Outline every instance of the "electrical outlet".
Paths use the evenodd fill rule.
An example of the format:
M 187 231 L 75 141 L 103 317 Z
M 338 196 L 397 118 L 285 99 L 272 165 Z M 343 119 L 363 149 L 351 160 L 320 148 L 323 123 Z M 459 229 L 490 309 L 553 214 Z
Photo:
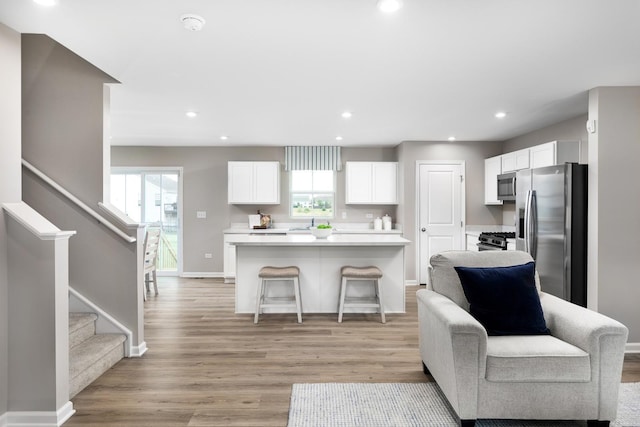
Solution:
M 342 211 L 342 213 L 341 218 L 343 219 L 347 219 L 347 213 L 346 211 Z
M 196 217 L 199 219 L 206 219 L 207 215 L 206 216 L 206 211 L 197 211 L 196 213 Z
M 204 255 L 205 259 L 212 259 L 212 253 L 205 253 Z
M 373 219 L 373 215 L 372 213 L 368 213 L 364 216 L 368 219 Z

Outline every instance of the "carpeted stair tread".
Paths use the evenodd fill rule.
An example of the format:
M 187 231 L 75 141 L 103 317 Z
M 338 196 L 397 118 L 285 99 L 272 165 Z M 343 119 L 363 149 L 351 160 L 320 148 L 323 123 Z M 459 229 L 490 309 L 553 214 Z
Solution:
M 92 336 L 83 343 L 71 349 L 69 357 L 70 373 L 70 379 L 72 383 L 80 374 L 84 375 L 85 371 L 91 370 L 95 367 L 97 371 L 101 371 L 94 379 L 100 375 L 111 366 L 107 366 L 103 371 L 101 366 L 96 366 L 100 360 L 114 352 L 120 354 L 121 359 L 124 355 L 123 341 L 127 338 L 122 334 L 98 334 Z
M 97 315 L 93 313 L 69 313 L 69 347 L 72 348 L 76 346 L 95 334 L 95 322 L 97 318 Z

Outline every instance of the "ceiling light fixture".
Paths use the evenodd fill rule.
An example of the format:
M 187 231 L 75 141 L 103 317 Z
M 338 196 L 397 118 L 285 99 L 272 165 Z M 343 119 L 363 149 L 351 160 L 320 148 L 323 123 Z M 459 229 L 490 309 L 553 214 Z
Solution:
M 499 119 L 505 118 L 507 114 L 506 112 L 500 111 L 495 114 L 495 117 Z
M 229 138 L 229 137 L 225 135 L 221 135 L 223 136 L 220 136 L 220 140 L 228 140 Z
M 192 14 L 183 14 L 180 19 L 183 24 L 185 29 L 191 31 L 201 31 L 206 21 L 200 16 Z
M 185 113 L 187 117 L 192 118 L 193 118 L 197 117 L 198 113 L 194 111 L 188 111 Z
M 377 5 L 378 9 L 385 13 L 392 13 L 398 11 L 402 6 L 402 1 L 400 0 L 378 0 Z
M 344 111 L 341 115 L 343 118 L 348 119 L 352 117 L 352 112 L 348 111 Z
M 47 6 L 47 7 L 56 5 L 57 4 L 57 0 L 34 0 L 35 3 L 42 6 Z
M 338 141 L 342 141 L 343 139 L 343 137 L 341 136 L 336 136 L 335 140 Z
M 456 139 L 456 137 L 454 136 L 450 136 L 449 138 L 448 136 L 448 141 L 455 141 Z

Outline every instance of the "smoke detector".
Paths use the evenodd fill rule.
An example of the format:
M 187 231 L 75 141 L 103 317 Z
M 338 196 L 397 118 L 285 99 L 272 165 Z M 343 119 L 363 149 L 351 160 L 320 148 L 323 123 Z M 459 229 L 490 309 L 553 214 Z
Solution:
M 205 19 L 200 16 L 192 14 L 183 14 L 180 19 L 183 24 L 185 29 L 191 31 L 200 31 L 203 27 L 205 23 Z

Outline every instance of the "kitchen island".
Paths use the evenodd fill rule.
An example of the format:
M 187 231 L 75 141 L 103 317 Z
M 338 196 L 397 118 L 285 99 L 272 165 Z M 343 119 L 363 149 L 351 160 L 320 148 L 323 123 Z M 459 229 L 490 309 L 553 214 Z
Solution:
M 405 293 L 404 258 L 405 246 L 411 242 L 398 235 L 341 234 L 332 235 L 325 239 L 318 239 L 311 235 L 244 235 L 230 236 L 228 242 L 236 247 L 236 313 L 254 313 L 259 271 L 262 266 L 285 266 L 294 265 L 300 268 L 300 283 L 303 315 L 307 313 L 337 313 L 341 277 L 340 272 L 341 267 L 346 265 L 363 266 L 375 265 L 383 271 L 383 276 L 380 280 L 386 313 L 405 313 Z M 270 288 L 274 292 L 269 296 L 276 297 L 290 294 L 290 286 L 283 282 L 276 283 Z M 365 297 L 374 294 L 366 286 L 351 287 L 348 296 Z M 273 309 L 264 312 L 294 312 L 292 308 Z M 371 309 L 359 308 L 358 312 L 372 311 Z

